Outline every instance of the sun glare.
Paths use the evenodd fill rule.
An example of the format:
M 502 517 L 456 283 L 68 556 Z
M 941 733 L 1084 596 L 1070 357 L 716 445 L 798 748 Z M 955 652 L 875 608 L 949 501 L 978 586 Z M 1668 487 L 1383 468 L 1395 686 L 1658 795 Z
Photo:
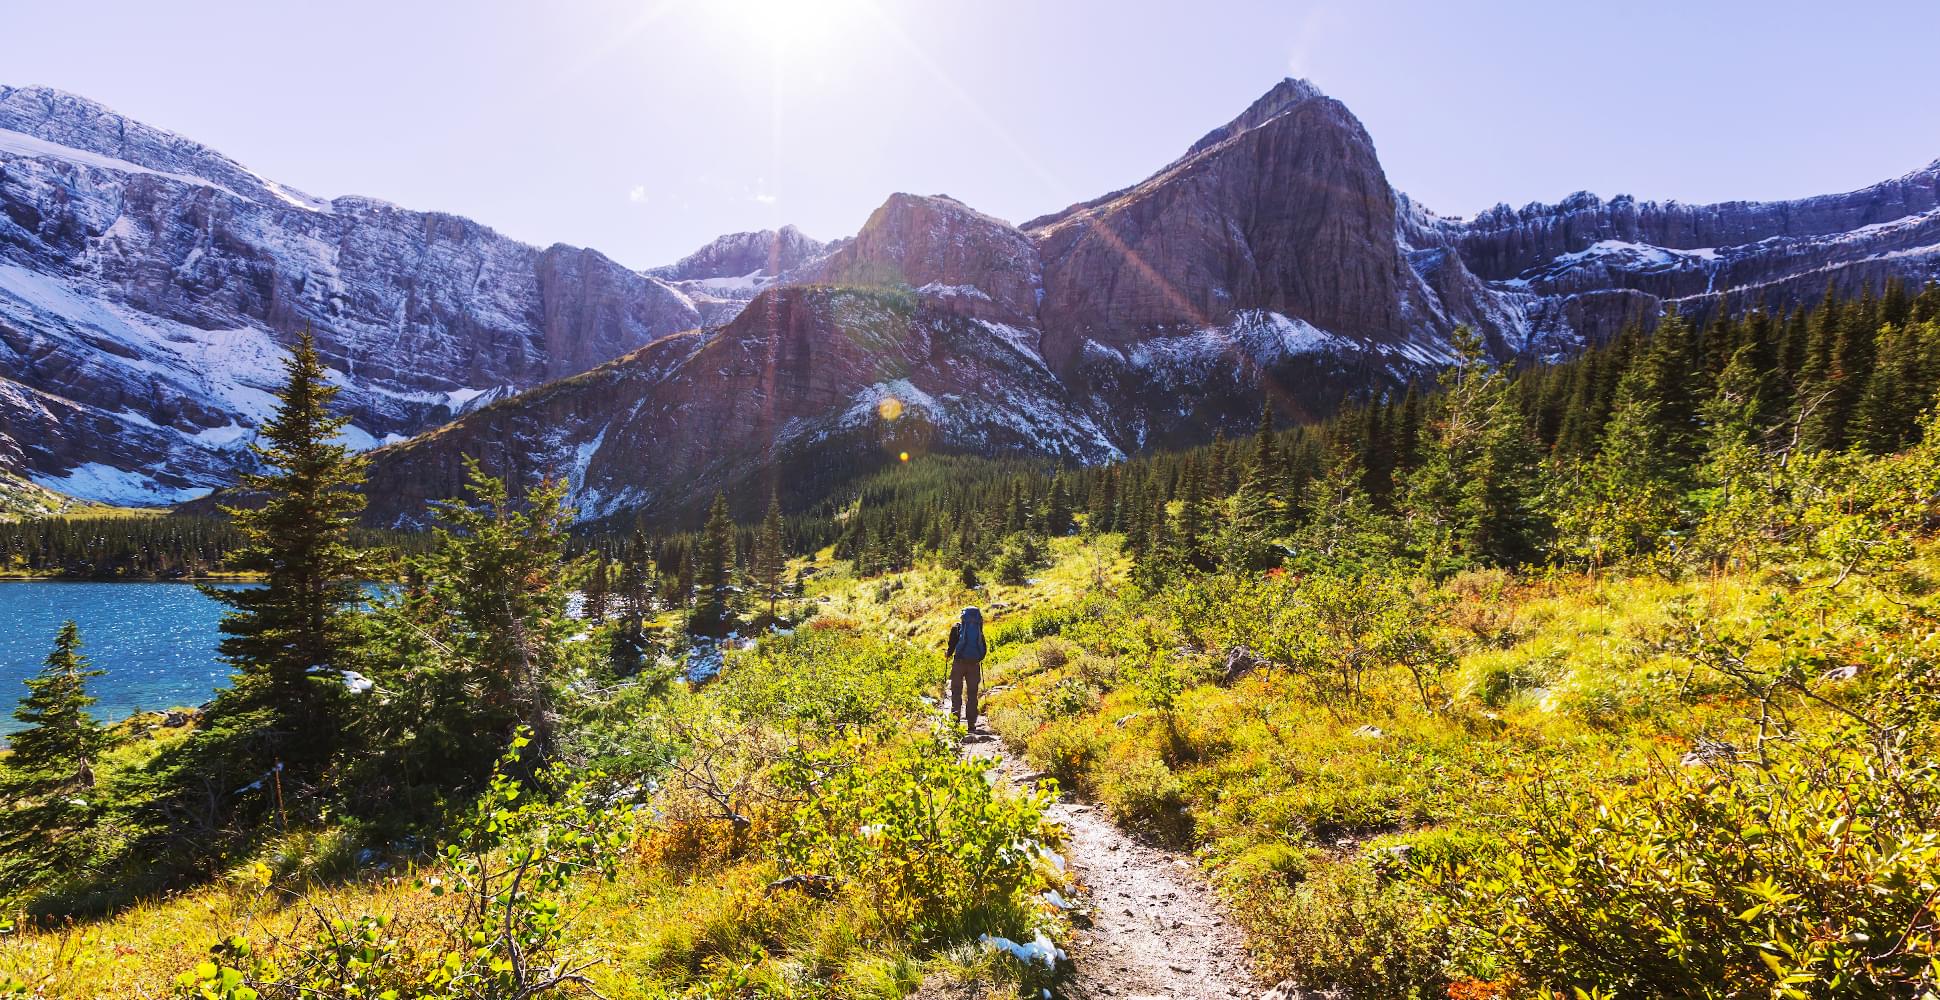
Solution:
M 824 53 L 830 51 L 854 26 L 859 15 L 870 7 L 868 0 L 720 0 L 711 7 L 737 31 L 764 40 L 778 51 Z

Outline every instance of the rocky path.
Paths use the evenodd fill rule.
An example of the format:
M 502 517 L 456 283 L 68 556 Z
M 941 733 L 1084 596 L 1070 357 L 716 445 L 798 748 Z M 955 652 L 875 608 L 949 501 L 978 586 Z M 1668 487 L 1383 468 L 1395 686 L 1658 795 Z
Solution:
M 1076 968 L 1062 993 L 1075 998 L 1182 998 L 1206 1000 L 1261 996 L 1262 991 L 1247 969 L 1241 933 L 1223 918 L 1216 900 L 1189 857 L 1143 845 L 1120 830 L 1095 807 L 1062 799 L 1048 813 L 1067 830 L 1065 860 L 1079 885 L 1082 910 L 1074 942 L 1063 942 Z M 963 748 L 966 755 L 994 759 L 1001 755 L 995 737 L 973 735 Z M 1004 757 L 997 766 L 1004 778 L 1021 785 L 1037 778 L 1023 763 Z

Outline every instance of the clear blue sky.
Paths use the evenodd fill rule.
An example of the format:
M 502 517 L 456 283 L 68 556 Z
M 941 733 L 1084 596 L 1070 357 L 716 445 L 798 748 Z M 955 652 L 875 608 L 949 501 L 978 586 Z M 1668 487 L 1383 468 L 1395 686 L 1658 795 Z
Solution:
M 415 208 L 460 212 L 523 240 L 591 245 L 634 267 L 667 262 L 721 232 L 794 223 L 822 239 L 852 233 L 889 192 L 945 193 L 1015 222 L 1140 179 L 1288 74 L 1307 77 L 1354 109 L 1372 133 L 1392 183 L 1443 214 L 1469 214 L 1500 201 L 1554 200 L 1576 189 L 1691 201 L 1791 197 L 1856 188 L 1940 159 L 1940 4 L 1929 1 L 1820 3 L 1681 0 L 1674 2 L 1222 2 L 1218 0 L 634 0 L 155 3 L 7 1 L 0 10 L 0 83 L 60 86 L 216 147 L 266 175 L 319 195 L 366 194 Z

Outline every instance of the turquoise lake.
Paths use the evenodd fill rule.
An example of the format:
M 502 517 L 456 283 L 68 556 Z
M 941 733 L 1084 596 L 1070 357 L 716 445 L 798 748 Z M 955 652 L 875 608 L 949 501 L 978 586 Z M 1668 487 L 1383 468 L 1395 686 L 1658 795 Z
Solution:
M 91 692 L 98 699 L 92 711 L 103 721 L 116 721 L 137 712 L 200 705 L 228 680 L 229 668 L 217 658 L 218 624 L 225 608 L 187 583 L 34 582 L 0 582 L 0 735 L 20 728 L 11 711 L 27 690 L 22 681 L 39 671 L 62 622 L 73 619 L 80 627 L 85 655 L 107 675 L 92 680 Z

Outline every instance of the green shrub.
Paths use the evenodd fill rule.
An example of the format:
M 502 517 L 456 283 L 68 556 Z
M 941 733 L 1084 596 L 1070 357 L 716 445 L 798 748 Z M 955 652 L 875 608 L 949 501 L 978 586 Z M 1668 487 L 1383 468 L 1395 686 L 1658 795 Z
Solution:
M 1886 753 L 1857 736 L 1768 744 L 1770 763 L 1658 769 L 1634 786 L 1582 787 L 1570 779 L 1530 780 L 1500 848 L 1472 864 L 1456 861 L 1428 866 L 1429 878 L 1441 897 L 1440 919 L 1471 943 L 1462 963 L 1481 974 L 1504 968 L 1532 986 L 1597 995 L 1716 998 L 1924 995 L 1940 981 L 1940 940 L 1931 906 L 1940 895 L 1940 837 L 1933 825 L 1940 803 L 1940 771 L 1928 757 Z
M 1263 961 L 1272 976 L 1290 978 L 1315 991 L 1338 990 L 1365 1000 L 1409 1000 L 1444 996 L 1447 934 L 1426 917 L 1425 895 L 1417 881 L 1386 874 L 1377 858 L 1364 858 L 1318 867 L 1295 886 L 1275 879 L 1255 883 L 1235 896 L 1235 909 L 1263 946 Z
M 1136 754 L 1111 759 L 1104 764 L 1098 780 L 1099 794 L 1118 824 L 1148 835 L 1164 843 L 1184 844 L 1190 841 L 1194 825 L 1184 783 L 1157 755 Z
M 925 738 L 897 748 L 876 747 L 860 736 L 803 755 L 779 774 L 780 787 L 799 801 L 774 847 L 784 873 L 813 881 L 832 880 L 849 899 L 872 912 L 882 929 L 923 942 L 940 942 L 978 933 L 1009 935 L 1023 932 L 1025 895 L 1045 887 L 1038 852 L 1054 835 L 1043 822 L 1043 810 L 1055 792 L 1047 788 L 1005 794 L 984 778 L 985 762 L 959 759 L 953 747 L 938 738 Z

